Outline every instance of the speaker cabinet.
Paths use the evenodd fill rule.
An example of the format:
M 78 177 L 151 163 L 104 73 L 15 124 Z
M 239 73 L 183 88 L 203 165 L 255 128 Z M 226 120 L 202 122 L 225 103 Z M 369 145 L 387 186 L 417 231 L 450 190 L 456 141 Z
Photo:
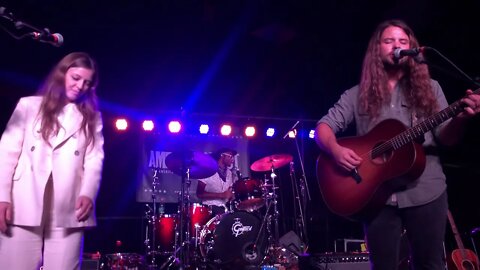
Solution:
M 99 270 L 100 268 L 100 260 L 96 259 L 83 259 L 82 261 L 81 270 Z
M 304 252 L 305 246 L 300 239 L 293 231 L 290 231 L 284 235 L 279 239 L 279 243 L 288 250 L 298 256 L 302 255 Z

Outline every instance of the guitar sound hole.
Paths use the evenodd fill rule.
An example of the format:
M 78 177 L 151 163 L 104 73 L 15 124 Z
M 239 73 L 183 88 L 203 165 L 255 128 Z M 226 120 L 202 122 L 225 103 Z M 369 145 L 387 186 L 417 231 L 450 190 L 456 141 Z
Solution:
M 475 266 L 472 263 L 472 262 L 465 260 L 463 261 L 462 262 L 462 270 L 464 269 L 467 270 L 475 270 Z
M 378 147 L 385 142 L 378 142 L 373 148 L 371 157 L 372 163 L 380 165 L 387 163 L 392 157 L 393 155 L 393 150 L 389 149 L 385 149 L 384 151 L 381 147 Z

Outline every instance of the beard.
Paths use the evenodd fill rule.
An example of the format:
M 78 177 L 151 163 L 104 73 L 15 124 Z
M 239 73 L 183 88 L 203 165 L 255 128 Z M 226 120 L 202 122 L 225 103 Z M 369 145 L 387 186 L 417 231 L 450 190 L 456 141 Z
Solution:
M 389 71 L 404 70 L 408 68 L 408 59 L 409 58 L 405 57 L 396 61 L 389 57 L 390 58 L 384 59 L 382 59 L 382 60 L 385 70 Z

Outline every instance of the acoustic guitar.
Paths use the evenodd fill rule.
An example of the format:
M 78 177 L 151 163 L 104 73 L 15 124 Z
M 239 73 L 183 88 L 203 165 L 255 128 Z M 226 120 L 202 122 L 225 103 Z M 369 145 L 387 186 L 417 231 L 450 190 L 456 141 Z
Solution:
M 338 215 L 354 219 L 360 219 L 375 214 L 378 209 L 383 206 L 390 195 L 413 181 L 421 175 L 425 167 L 425 156 L 422 145 L 416 141 L 426 133 L 462 111 L 465 105 L 458 100 L 446 108 L 432 115 L 413 127 L 408 128 L 398 120 L 388 119 L 381 122 L 366 134 L 362 136 L 339 138 L 338 143 L 353 150 L 363 158 L 363 162 L 354 170 L 347 171 L 336 164 L 335 160 L 330 155 L 322 153 L 318 157 L 316 166 L 317 178 L 322 196 L 329 209 Z M 479 88 L 474 93 L 478 94 Z
M 475 253 L 471 250 L 465 249 L 459 233 L 454 221 L 453 217 L 450 211 L 448 211 L 448 219 L 450 223 L 456 242 L 458 249 L 453 250 L 450 257 L 448 259 L 449 269 L 460 270 L 479 270 L 479 262 L 478 258 Z

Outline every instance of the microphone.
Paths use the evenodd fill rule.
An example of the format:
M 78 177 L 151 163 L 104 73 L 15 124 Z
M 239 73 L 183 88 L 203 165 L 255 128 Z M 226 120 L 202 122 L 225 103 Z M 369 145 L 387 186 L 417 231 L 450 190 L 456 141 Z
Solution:
M 243 177 L 240 170 L 236 165 L 235 163 L 232 168 L 232 173 L 235 173 L 237 177 L 237 180 L 241 180 Z
M 480 232 L 480 227 L 475 227 L 477 228 L 472 229 L 471 234 L 472 235 L 477 233 Z
M 54 33 L 52 34 L 48 32 L 33 32 L 29 34 L 32 38 L 32 39 L 37 40 L 44 43 L 48 43 L 54 46 L 59 47 L 63 44 L 64 40 L 62 35 L 58 33 Z
M 243 177 L 239 169 L 237 168 L 236 167 L 236 171 L 237 177 L 238 179 L 236 180 L 242 180 Z
M 396 60 L 398 60 L 404 57 L 405 56 L 416 56 L 421 53 L 425 50 L 425 47 L 417 47 L 419 48 L 407 49 L 402 49 L 398 48 L 394 50 L 393 54 L 393 58 Z

